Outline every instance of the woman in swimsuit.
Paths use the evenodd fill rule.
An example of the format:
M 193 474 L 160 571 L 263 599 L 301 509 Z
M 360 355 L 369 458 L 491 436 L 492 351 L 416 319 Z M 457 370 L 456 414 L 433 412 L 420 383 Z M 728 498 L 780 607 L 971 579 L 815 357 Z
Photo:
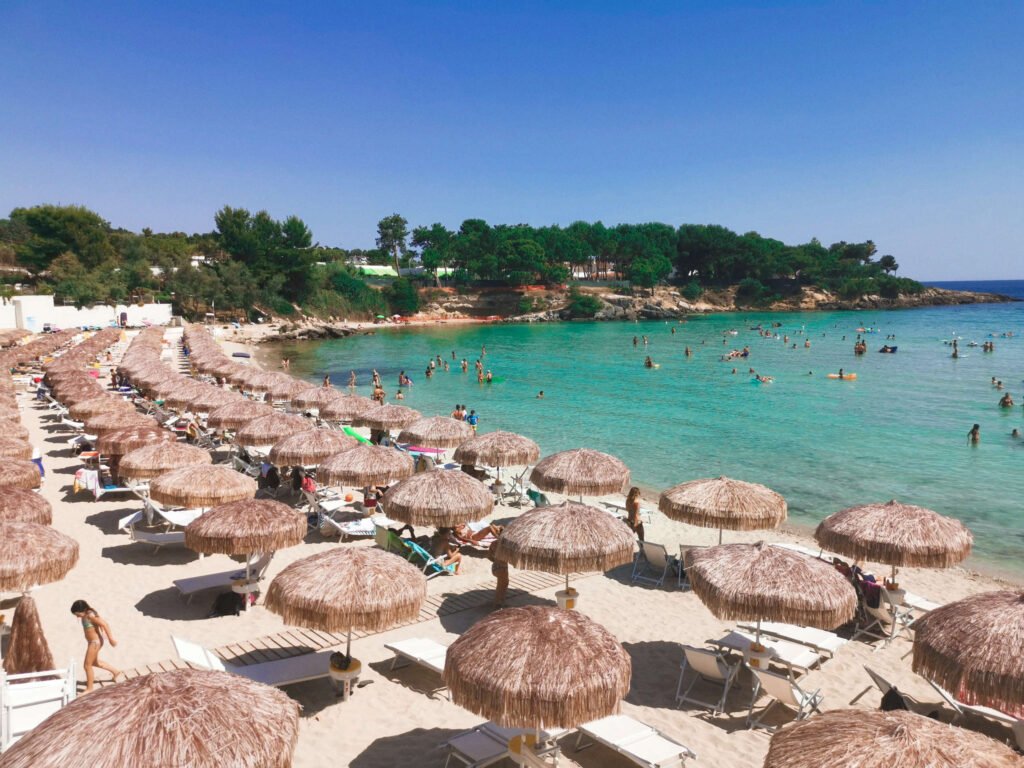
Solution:
M 110 673 L 115 682 L 122 672 L 99 659 L 99 653 L 106 639 L 113 648 L 118 643 L 113 637 L 108 623 L 100 617 L 94 609 L 84 600 L 75 600 L 71 607 L 71 612 L 81 620 L 83 630 L 87 645 L 84 663 L 86 678 L 86 692 L 92 691 L 94 686 L 94 668 L 100 668 Z

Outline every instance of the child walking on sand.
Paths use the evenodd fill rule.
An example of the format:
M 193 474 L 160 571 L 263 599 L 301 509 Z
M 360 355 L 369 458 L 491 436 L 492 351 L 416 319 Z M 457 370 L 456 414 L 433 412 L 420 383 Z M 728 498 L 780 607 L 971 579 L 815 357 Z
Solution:
M 115 682 L 122 672 L 99 659 L 99 651 L 107 640 L 113 648 L 118 643 L 112 635 L 109 624 L 99 616 L 95 610 L 84 600 L 75 600 L 71 607 L 71 612 L 80 619 L 87 644 L 84 662 L 86 678 L 86 692 L 92 691 L 94 686 L 94 668 L 100 668 L 110 673 Z

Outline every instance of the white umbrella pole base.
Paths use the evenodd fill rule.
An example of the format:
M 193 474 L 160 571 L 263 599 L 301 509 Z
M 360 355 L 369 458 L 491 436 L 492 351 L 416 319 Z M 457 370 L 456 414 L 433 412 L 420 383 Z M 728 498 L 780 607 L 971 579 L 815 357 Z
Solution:
M 560 590 L 555 593 L 555 598 L 560 609 L 573 610 L 577 608 L 579 597 L 579 593 L 574 588 L 569 588 L 564 590 Z
M 361 672 L 361 661 L 352 658 L 347 669 L 343 670 L 337 668 L 332 665 L 329 668 L 329 675 L 335 685 L 336 689 L 340 689 L 340 695 L 343 701 L 347 701 L 351 693 L 352 686 L 358 679 Z

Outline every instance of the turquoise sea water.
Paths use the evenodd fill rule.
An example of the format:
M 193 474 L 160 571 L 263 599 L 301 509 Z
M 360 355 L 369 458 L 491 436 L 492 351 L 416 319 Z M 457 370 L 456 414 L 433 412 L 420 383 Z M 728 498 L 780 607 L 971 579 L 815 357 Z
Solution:
M 391 402 L 401 369 L 415 381 L 404 402 L 427 415 L 447 414 L 460 402 L 480 413 L 480 430 L 507 429 L 531 436 L 547 453 L 583 445 L 612 453 L 630 465 L 634 482 L 655 492 L 688 479 L 723 474 L 768 485 L 787 497 L 792 522 L 809 525 L 848 505 L 896 498 L 961 518 L 976 535 L 975 564 L 1024 575 L 1024 441 L 1010 438 L 1012 428 L 1024 429 L 1024 303 L 895 311 L 773 314 L 737 313 L 693 318 L 682 324 L 660 322 L 461 326 L 397 330 L 333 341 L 282 346 L 269 353 L 292 358 L 292 372 L 317 381 L 327 372 L 342 387 L 354 368 L 363 394 L 369 394 L 370 369 L 380 370 Z M 503 382 L 478 385 L 472 367 L 485 344 L 484 366 Z M 858 327 L 876 327 L 880 332 L 866 334 L 869 353 L 856 358 L 852 350 Z M 1010 411 L 997 408 L 1000 393 L 989 382 L 1000 378 L 1018 404 Z M 441 353 L 452 370 L 424 378 L 427 360 Z M 749 327 L 774 323 L 791 341 L 763 338 Z M 749 345 L 749 359 L 722 363 L 723 352 Z M 973 422 L 981 424 L 982 444 L 970 448 L 965 437 Z M 824 374 L 840 369 L 857 374 L 857 381 L 828 380 Z M 753 383 L 748 367 L 775 378 L 771 385 Z M 994 354 L 966 346 L 971 341 L 994 340 Z M 961 357 L 953 360 L 944 342 L 960 337 Z M 470 361 L 470 374 L 461 374 L 451 352 Z M 899 346 L 896 355 L 876 353 L 885 342 Z M 648 353 L 661 366 L 656 371 L 642 367 Z M 649 337 L 649 347 L 631 345 L 633 335 Z M 682 353 L 688 344 L 695 354 L 687 360 Z

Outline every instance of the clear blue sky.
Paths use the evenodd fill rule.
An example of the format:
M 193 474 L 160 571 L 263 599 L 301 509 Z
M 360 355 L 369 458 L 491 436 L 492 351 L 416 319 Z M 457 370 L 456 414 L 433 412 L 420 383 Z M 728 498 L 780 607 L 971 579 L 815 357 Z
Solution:
M 229 2 L 58 3 L 6 0 L 0 7 L 0 217 L 16 206 L 52 202 L 87 204 L 118 227 L 209 232 L 215 210 L 226 204 L 302 216 L 322 244 L 371 247 L 378 218 L 399 211 L 414 225 L 440 221 L 453 228 L 467 218 L 542 224 L 585 220 L 717 223 L 794 242 L 874 239 L 882 252 L 896 255 L 903 273 L 925 279 L 1024 278 L 1024 2 L 857 3 L 609 2 L 321 3 Z

